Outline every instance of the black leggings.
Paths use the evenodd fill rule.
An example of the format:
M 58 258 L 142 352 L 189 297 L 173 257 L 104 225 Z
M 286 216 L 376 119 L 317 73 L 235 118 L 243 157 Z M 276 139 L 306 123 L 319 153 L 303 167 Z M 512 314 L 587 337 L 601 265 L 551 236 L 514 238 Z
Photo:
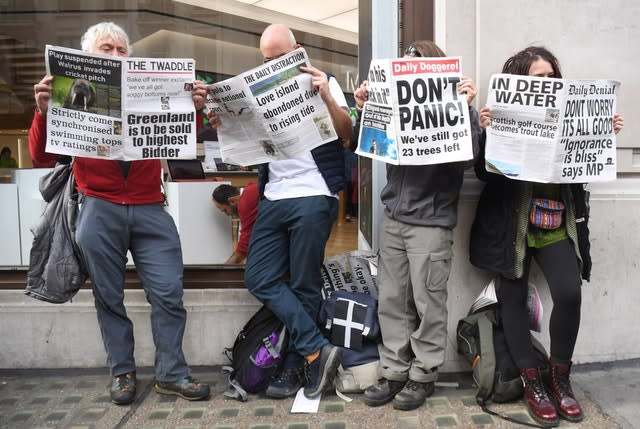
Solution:
M 553 303 L 549 327 L 551 343 L 550 354 L 558 363 L 567 363 L 571 361 L 579 330 L 581 299 L 581 281 L 579 263 L 571 240 L 566 239 L 541 248 L 528 248 L 524 263 L 524 275 L 518 279 L 509 279 L 501 277 L 497 293 L 501 308 L 502 323 L 507 343 L 517 366 L 522 369 L 538 366 L 530 339 L 527 305 L 528 279 L 532 258 L 535 258 L 548 283 Z

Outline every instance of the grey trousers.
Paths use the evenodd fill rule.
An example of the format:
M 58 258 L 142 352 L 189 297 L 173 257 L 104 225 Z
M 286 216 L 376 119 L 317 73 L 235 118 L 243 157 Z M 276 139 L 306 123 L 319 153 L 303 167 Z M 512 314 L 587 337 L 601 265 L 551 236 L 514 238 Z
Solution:
M 147 299 L 151 306 L 151 325 L 155 349 L 155 368 L 157 381 L 171 382 L 186 377 L 190 372 L 181 349 L 186 321 L 186 313 L 183 303 L 183 266 L 180 240 L 173 220 L 160 204 L 134 205 L 118 205 L 97 198 L 85 197 L 77 221 L 77 241 L 93 284 L 93 290 L 98 319 L 107 356 L 107 362 L 113 376 L 135 371 L 133 325 L 127 314 L 124 302 L 124 284 L 128 250 L 130 250 Z
M 453 231 L 447 228 L 410 225 L 390 219 L 385 215 L 383 219 L 378 276 L 379 296 L 379 307 L 378 312 L 382 335 L 379 374 L 386 379 L 397 381 L 411 380 L 424 383 L 436 381 L 439 366 L 443 365 L 447 338 L 447 283 L 451 268 Z

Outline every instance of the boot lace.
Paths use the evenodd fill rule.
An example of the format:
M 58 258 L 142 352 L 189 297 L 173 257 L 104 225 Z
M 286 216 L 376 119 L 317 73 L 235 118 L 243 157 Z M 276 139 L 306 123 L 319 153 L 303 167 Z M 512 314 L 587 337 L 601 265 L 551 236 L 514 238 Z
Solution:
M 290 379 L 297 378 L 299 381 L 301 378 L 300 369 L 298 368 L 285 368 L 278 376 L 275 380 L 276 382 L 283 383 L 287 382 Z
M 569 396 L 573 397 L 573 393 L 571 385 L 569 379 L 568 375 L 559 373 L 556 368 L 552 368 L 552 379 L 556 389 L 561 395 L 565 396 Z
M 123 374 L 115 377 L 115 381 L 117 389 L 117 390 L 125 392 L 131 390 L 131 385 L 130 381 L 132 377 L 128 372 L 127 374 Z
M 411 380 L 408 380 L 404 387 L 405 389 L 415 391 L 422 389 L 422 384 Z
M 529 388 L 532 393 L 536 401 L 540 402 L 541 401 L 548 400 L 548 396 L 545 389 L 541 379 L 539 378 L 529 378 L 527 379 L 523 378 L 523 382 L 525 386 Z

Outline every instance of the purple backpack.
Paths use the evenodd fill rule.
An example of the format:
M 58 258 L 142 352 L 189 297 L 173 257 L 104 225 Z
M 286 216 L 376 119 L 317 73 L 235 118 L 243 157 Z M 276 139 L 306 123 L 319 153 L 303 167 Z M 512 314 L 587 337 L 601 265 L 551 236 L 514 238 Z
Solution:
M 277 318 L 266 306 L 262 306 L 245 325 L 238 335 L 232 348 L 226 350 L 232 366 L 223 368 L 229 375 L 229 387 L 223 396 L 246 401 L 248 393 L 257 393 L 265 390 L 272 377 L 278 374 L 283 362 L 288 340 L 288 335 L 284 323 Z

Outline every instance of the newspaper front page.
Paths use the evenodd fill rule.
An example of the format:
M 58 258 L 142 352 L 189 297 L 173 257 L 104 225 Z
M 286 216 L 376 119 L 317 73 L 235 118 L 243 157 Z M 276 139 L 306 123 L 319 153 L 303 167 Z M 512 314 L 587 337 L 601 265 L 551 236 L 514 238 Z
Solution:
M 616 180 L 616 138 L 613 129 L 613 118 L 616 111 L 616 93 L 620 83 L 610 80 L 571 80 L 499 74 L 491 76 L 487 105 L 492 111 L 492 124 L 487 128 L 486 163 L 487 170 L 515 179 L 546 183 L 579 183 Z
M 278 160 L 294 158 L 320 145 L 338 139 L 328 111 L 319 94 L 313 90 L 310 74 L 300 71 L 300 66 L 310 66 L 306 51 L 301 47 L 287 54 L 234 77 L 218 83 L 208 85 L 208 94 L 207 107 L 220 117 L 220 125 L 217 131 L 221 147 L 222 160 L 226 163 L 247 166 Z
M 47 45 L 45 54 L 46 72 L 54 77 L 47 118 L 47 152 L 73 156 L 119 160 L 130 160 L 171 158 L 192 159 L 196 157 L 195 111 L 190 89 L 195 77 L 195 61 L 191 59 L 169 59 L 118 57 L 90 54 L 82 51 Z
M 363 106 L 357 154 L 397 165 L 423 165 L 467 160 L 473 157 L 469 110 L 465 96 L 457 93 L 457 85 L 461 77 L 461 59 L 456 57 L 439 58 L 372 59 L 368 75 L 369 100 Z

